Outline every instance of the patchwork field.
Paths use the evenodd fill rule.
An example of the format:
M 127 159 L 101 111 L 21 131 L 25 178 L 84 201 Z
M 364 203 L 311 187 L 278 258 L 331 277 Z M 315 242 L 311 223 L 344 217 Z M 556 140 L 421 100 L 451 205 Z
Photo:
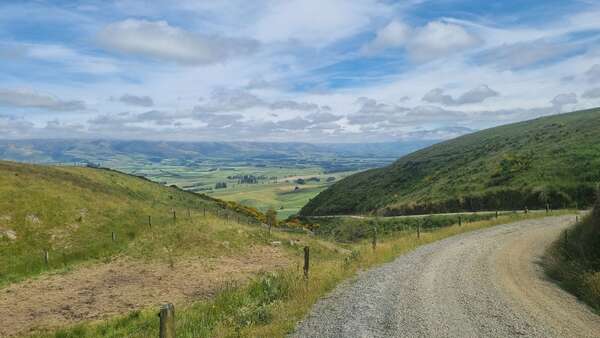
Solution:
M 350 171 L 327 173 L 323 168 L 316 166 L 294 167 L 276 166 L 228 166 L 223 164 L 186 166 L 163 164 L 150 165 L 137 164 L 118 167 L 121 171 L 143 176 L 165 185 L 175 185 L 183 189 L 195 192 L 202 193 L 224 200 L 238 202 L 248 206 L 256 208 L 264 212 L 271 208 L 277 211 L 279 219 L 284 219 L 296 213 L 312 198 L 335 182 L 358 171 Z

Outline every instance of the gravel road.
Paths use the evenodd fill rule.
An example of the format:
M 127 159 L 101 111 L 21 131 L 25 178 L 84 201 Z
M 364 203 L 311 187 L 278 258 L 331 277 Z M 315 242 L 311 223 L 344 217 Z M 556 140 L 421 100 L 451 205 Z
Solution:
M 547 246 L 558 237 L 564 229 L 573 224 L 574 216 L 564 216 L 512 223 L 456 236 L 422 247 L 387 264 L 360 274 L 354 281 L 343 284 L 316 304 L 307 318 L 299 324 L 292 337 L 553 337 L 600 337 L 600 318 L 588 308 L 546 278 L 539 264 L 540 258 Z

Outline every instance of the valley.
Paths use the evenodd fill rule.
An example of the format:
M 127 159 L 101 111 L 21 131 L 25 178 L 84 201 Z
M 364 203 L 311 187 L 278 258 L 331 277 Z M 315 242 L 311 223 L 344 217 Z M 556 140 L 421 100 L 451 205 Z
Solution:
M 388 164 L 398 157 L 432 143 L 432 141 L 396 142 L 376 144 L 336 144 L 221 142 L 168 142 L 70 139 L 72 140 L 0 140 L 0 158 L 22 162 L 66 166 L 95 166 L 111 168 L 130 174 L 144 177 L 167 186 L 174 185 L 186 190 L 210 195 L 221 199 L 239 202 L 265 212 L 270 208 L 276 210 L 280 219 L 296 214 L 309 200 L 334 182 L 359 171 Z

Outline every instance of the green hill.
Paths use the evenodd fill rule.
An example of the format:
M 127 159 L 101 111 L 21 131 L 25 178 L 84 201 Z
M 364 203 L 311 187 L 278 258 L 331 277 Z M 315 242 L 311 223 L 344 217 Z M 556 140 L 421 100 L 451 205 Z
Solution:
M 59 167 L 31 165 L 0 161 L 0 285 L 18 280 L 49 270 L 63 269 L 75 263 L 109 259 L 118 255 L 147 260 L 164 259 L 173 260 L 182 255 L 206 256 L 242 252 L 255 242 L 244 230 L 248 223 L 258 223 L 264 216 L 249 208 L 154 183 L 145 179 L 106 169 L 77 167 Z M 47 265 L 44 258 L 46 250 L 50 256 Z M 221 245 L 225 239 L 228 243 L 228 248 Z
M 336 183 L 311 200 L 301 211 L 301 215 L 357 214 L 376 212 L 385 215 L 415 214 L 419 213 L 507 209 L 544 208 L 547 202 L 553 208 L 593 205 L 594 192 L 600 179 L 600 109 L 588 110 L 540 118 L 481 131 L 431 146 L 403 157 L 389 166 L 352 175 Z

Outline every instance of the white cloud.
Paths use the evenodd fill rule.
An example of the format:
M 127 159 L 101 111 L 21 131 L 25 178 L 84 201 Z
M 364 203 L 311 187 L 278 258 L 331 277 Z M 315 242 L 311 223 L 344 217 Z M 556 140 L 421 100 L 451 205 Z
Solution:
M 364 46 L 363 45 L 362 51 L 367 54 L 375 53 L 388 48 L 396 48 L 403 47 L 408 40 L 412 31 L 411 27 L 397 20 L 394 20 L 388 24 L 376 33 L 375 39 Z
M 582 96 L 584 98 L 591 99 L 600 98 L 600 87 L 598 88 L 596 88 L 590 89 L 584 92 Z
M 258 20 L 253 28 L 254 34 L 260 41 L 269 42 L 285 42 L 298 41 L 305 45 L 321 47 L 351 36 L 365 29 L 376 15 L 381 13 L 387 8 L 377 1 L 372 0 L 358 1 L 332 0 L 288 0 L 284 1 L 269 2 L 264 14 Z
M 266 100 L 248 91 L 240 89 L 218 89 L 213 92 L 209 100 L 198 105 L 194 108 L 196 111 L 209 112 L 218 112 L 241 111 L 253 108 L 265 108 L 271 110 L 311 111 L 315 112 L 323 110 L 328 110 L 328 107 L 318 105 L 318 104 L 307 102 L 301 102 L 288 99 L 284 99 Z
M 150 107 L 154 105 L 153 99 L 151 97 L 147 96 L 139 96 L 128 94 L 123 94 L 118 100 L 121 102 L 129 105 L 145 107 Z
M 587 71 L 586 71 L 585 75 L 588 81 L 594 83 L 600 83 L 600 64 L 595 64 Z
M 182 64 L 205 64 L 223 61 L 234 56 L 252 53 L 257 49 L 257 43 L 249 39 L 239 39 L 210 36 L 195 34 L 170 25 L 165 21 L 154 21 L 128 19 L 107 25 L 97 36 L 101 44 L 107 48 L 124 53 L 137 55 L 154 59 L 176 62 Z
M 481 43 L 480 38 L 460 25 L 443 21 L 432 21 L 421 27 L 412 28 L 405 24 L 396 20 L 394 20 L 377 32 L 374 39 L 360 49 L 366 54 L 375 53 L 387 49 L 404 47 L 414 61 L 420 62 L 424 62 L 443 57 L 474 47 Z
M 411 40 L 409 47 L 409 52 L 413 58 L 419 61 L 426 61 L 449 55 L 475 46 L 480 43 L 480 39 L 476 36 L 468 31 L 463 27 L 455 24 L 439 21 L 430 22 L 424 27 L 416 29 L 415 37 Z
M 0 105 L 21 108 L 35 108 L 53 111 L 64 111 L 64 112 L 85 110 L 86 107 L 84 102 L 76 100 L 62 100 L 52 96 L 25 90 L 5 89 L 0 89 Z
M 24 137 L 31 136 L 30 132 L 34 127 L 33 123 L 27 121 L 22 118 L 17 118 L 13 116 L 8 116 L 0 115 L 0 135 L 2 135 L 2 138 L 20 138 Z
M 454 106 L 467 104 L 480 103 L 484 101 L 489 98 L 494 97 L 499 95 L 499 93 L 490 88 L 486 85 L 481 85 L 464 93 L 457 98 L 453 98 L 453 97 L 444 93 L 443 89 L 434 89 L 430 91 L 423 97 L 423 101 L 431 103 L 437 103 L 445 105 Z
M 567 93 L 563 94 L 560 94 L 554 97 L 554 98 L 551 102 L 554 106 L 560 108 L 561 110 L 563 106 L 571 104 L 575 104 L 578 103 L 577 96 L 575 93 Z
M 13 43 L 0 43 L 0 59 L 4 58 L 12 62 L 20 62 L 24 60 L 29 60 L 59 64 L 67 71 L 72 72 L 99 75 L 112 74 L 116 73 L 121 69 L 117 61 L 104 57 L 89 55 L 75 50 L 62 45 L 54 44 Z

